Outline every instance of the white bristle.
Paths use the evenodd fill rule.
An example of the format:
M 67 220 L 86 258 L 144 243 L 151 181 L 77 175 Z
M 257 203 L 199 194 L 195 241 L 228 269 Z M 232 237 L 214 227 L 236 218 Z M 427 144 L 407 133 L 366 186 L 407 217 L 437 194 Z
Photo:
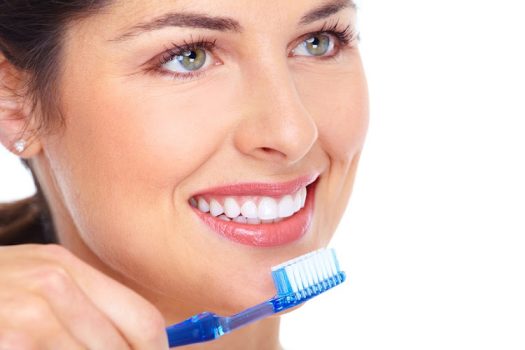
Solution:
M 307 276 L 306 275 L 303 268 L 303 264 L 302 261 L 297 263 L 296 264 L 296 268 L 299 274 L 302 285 L 302 286 L 301 290 L 305 290 L 308 286 Z
M 308 268 L 312 277 L 313 281 L 313 282 L 316 286 L 319 282 L 318 274 L 315 268 L 315 260 L 313 259 L 309 259 L 308 262 Z
M 319 256 L 319 261 L 318 259 L 320 269 L 323 273 L 323 280 L 327 280 L 329 278 L 330 274 L 328 267 L 327 269 L 326 261 L 326 257 L 323 251 L 323 254 Z
M 335 253 L 332 249 L 321 249 L 319 250 L 291 260 L 285 263 L 279 265 L 272 268 L 272 271 L 282 270 L 286 276 L 286 278 L 289 282 L 289 287 L 293 293 L 298 293 L 304 297 L 316 294 L 334 286 L 334 277 L 339 275 L 340 271 L 338 271 Z
M 293 264 L 292 267 L 293 274 L 292 274 L 291 278 L 294 278 L 297 285 L 298 291 L 303 290 L 304 288 L 301 277 L 299 273 L 298 267 L 297 264 Z
M 286 266 L 285 269 L 286 274 L 290 283 L 291 289 L 292 287 L 293 292 L 297 292 L 298 291 L 298 287 L 293 276 L 292 267 L 290 266 Z
M 310 269 L 310 261 L 313 259 L 307 259 L 303 265 L 303 270 L 304 268 L 306 275 L 307 273 L 308 281 L 308 286 L 311 287 L 314 285 L 313 274 L 313 273 Z
M 331 251 L 329 251 L 329 256 L 330 256 L 329 260 L 332 271 L 332 275 L 334 276 L 338 273 L 335 262 L 334 257 Z
M 323 263 L 327 272 L 327 278 L 331 277 L 332 275 L 332 273 L 330 265 L 330 258 L 328 253 L 330 252 L 326 251 L 324 252 Z
M 298 270 L 301 277 L 301 280 L 303 284 L 303 289 L 307 289 L 309 285 L 308 278 L 306 271 L 304 269 L 304 261 L 302 261 L 297 264 L 297 266 Z

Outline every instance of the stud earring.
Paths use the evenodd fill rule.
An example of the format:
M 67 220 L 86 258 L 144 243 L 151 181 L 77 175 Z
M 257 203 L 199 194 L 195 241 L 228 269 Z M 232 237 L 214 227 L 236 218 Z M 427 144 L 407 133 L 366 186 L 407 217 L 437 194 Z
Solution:
M 26 141 L 22 139 L 17 141 L 16 141 L 14 145 L 15 148 L 18 153 L 22 153 L 25 149 L 26 145 Z

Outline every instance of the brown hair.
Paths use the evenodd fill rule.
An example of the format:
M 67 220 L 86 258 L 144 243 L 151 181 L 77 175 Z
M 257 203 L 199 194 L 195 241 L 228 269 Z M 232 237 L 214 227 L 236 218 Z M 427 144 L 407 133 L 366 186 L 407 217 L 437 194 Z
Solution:
M 51 217 L 47 203 L 43 195 L 37 180 L 33 176 L 37 190 L 34 196 L 9 203 L 0 203 L 0 245 L 8 245 L 28 243 L 57 243 L 57 239 L 55 234 Z
M 109 4 L 110 0 L 0 0 L 0 55 L 4 56 L 12 66 L 21 72 L 28 73 L 27 95 L 32 101 L 31 119 L 37 115 L 34 111 L 38 110 L 38 120 L 33 120 L 37 133 L 50 132 L 65 124 L 60 112 L 56 82 L 60 73 L 60 58 L 61 42 L 68 25 L 74 21 L 91 15 Z M 37 192 L 34 196 L 10 203 L 0 203 L 0 245 L 26 243 L 48 243 L 56 241 L 49 209 L 29 160 L 22 159 L 22 163 L 31 171 Z M 30 120 L 26 120 L 27 126 Z

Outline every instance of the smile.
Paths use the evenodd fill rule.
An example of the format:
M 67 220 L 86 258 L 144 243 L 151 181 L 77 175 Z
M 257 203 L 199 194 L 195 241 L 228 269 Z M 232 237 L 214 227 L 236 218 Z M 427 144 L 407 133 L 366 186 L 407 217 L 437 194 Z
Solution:
M 290 182 L 278 184 L 260 184 L 262 183 L 233 185 L 210 189 L 199 194 L 194 195 L 189 199 L 189 203 L 193 210 L 205 224 L 215 232 L 228 239 L 239 243 L 254 246 L 266 247 L 282 245 L 292 242 L 302 237 L 308 230 L 312 217 L 316 183 L 318 174 L 314 176 L 306 176 Z
M 213 216 L 226 221 L 233 221 L 241 223 L 254 224 L 279 222 L 283 219 L 293 215 L 304 207 L 307 194 L 306 187 L 303 187 L 295 193 L 286 195 L 281 197 L 261 196 L 199 196 L 198 198 L 192 197 L 189 204 L 204 213 L 208 213 Z

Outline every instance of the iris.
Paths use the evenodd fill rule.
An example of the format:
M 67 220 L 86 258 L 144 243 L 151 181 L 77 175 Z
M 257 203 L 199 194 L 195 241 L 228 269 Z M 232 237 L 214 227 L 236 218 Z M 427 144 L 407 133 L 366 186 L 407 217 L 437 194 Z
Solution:
M 321 56 L 325 54 L 328 50 L 330 46 L 330 37 L 326 35 L 319 35 L 310 38 L 304 41 L 304 45 L 307 51 L 311 54 L 315 56 Z
M 195 48 L 197 49 L 186 51 L 182 55 L 176 56 L 176 59 L 184 69 L 188 71 L 192 71 L 200 69 L 206 61 L 206 53 L 204 49 L 200 48 Z

